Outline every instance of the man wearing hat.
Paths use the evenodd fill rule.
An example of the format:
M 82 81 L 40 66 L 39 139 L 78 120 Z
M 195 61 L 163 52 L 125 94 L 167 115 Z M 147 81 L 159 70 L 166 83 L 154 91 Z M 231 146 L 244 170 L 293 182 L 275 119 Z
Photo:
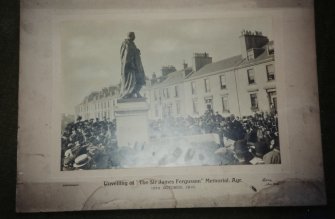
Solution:
M 90 169 L 91 167 L 91 156 L 90 158 L 87 154 L 83 154 L 79 156 L 75 159 L 75 163 L 73 165 L 74 168 L 77 169 L 81 170 Z

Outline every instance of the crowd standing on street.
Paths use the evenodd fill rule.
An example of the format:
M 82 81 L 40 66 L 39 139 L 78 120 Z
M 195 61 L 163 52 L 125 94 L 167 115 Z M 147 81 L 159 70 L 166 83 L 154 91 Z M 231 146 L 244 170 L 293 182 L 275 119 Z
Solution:
M 252 116 L 238 117 L 231 115 L 227 117 L 222 116 L 217 112 L 215 113 L 209 108 L 204 114 L 198 117 L 180 117 L 176 118 L 172 117 L 150 122 L 150 135 L 151 139 L 156 139 L 169 137 L 199 135 L 203 134 L 214 133 L 218 134 L 220 141 L 216 155 L 222 156 L 222 165 L 255 164 L 281 164 L 278 128 L 278 119 L 276 113 L 256 113 Z M 68 124 L 62 132 L 61 141 L 61 170 L 112 168 L 117 166 L 117 155 L 118 151 L 116 135 L 116 122 L 107 119 L 99 120 L 98 118 L 83 121 L 79 116 L 76 121 Z

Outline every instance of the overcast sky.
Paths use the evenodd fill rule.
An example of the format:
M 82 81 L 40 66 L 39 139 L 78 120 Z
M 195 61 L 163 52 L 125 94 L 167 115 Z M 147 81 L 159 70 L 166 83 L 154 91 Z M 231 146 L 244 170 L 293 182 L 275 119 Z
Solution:
M 258 18 L 225 19 L 179 20 L 108 20 L 98 21 L 94 20 L 76 21 L 68 21 L 61 23 L 61 48 L 63 83 L 63 94 L 64 106 L 63 111 L 66 113 L 74 113 L 74 106 L 80 103 L 90 92 L 99 90 L 104 87 L 111 85 L 116 85 L 120 80 L 120 46 L 129 31 L 134 31 L 136 36 L 135 43 L 141 51 L 142 61 L 146 76 L 151 77 L 153 72 L 160 76 L 160 70 L 163 65 L 173 65 L 180 70 L 184 59 L 191 67 L 192 63 L 192 57 L 194 52 L 207 52 L 213 58 L 213 62 L 221 60 L 228 57 L 240 54 L 240 46 L 239 37 L 242 30 L 257 30 L 262 32 L 272 40 L 271 19 L 264 17 Z

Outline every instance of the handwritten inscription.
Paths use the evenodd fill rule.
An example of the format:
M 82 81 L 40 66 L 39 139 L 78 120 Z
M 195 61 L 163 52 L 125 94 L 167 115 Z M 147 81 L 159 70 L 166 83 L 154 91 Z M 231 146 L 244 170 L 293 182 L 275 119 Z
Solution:
M 263 183 L 264 181 L 266 186 L 279 185 L 279 182 L 273 182 L 272 179 L 267 178 L 263 178 L 262 181 Z

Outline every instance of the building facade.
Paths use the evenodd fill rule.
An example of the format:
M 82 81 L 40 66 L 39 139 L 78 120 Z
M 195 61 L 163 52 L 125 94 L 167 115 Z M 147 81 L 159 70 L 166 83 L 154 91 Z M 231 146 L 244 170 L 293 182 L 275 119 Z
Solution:
M 116 104 L 116 100 L 119 94 L 119 87 L 117 86 L 111 86 L 107 88 L 104 88 L 100 91 L 93 92 L 84 98 L 84 99 L 81 103 L 76 106 L 75 107 L 75 117 L 78 118 L 79 116 L 84 120 L 94 119 L 99 118 L 100 120 L 107 119 L 112 120 L 115 118 L 114 113 Z
M 241 54 L 236 56 L 214 62 L 208 53 L 194 53 L 192 67 L 188 67 L 186 63 L 183 64 L 183 69 L 178 70 L 173 66 L 162 66 L 162 76 L 157 78 L 155 73 L 146 85 L 141 91 L 142 95 L 146 97 L 150 107 L 149 114 L 149 118 L 153 120 L 162 119 L 169 117 L 184 117 L 188 116 L 197 117 L 204 114 L 208 108 L 225 116 L 233 114 L 237 116 L 246 116 L 254 114 L 256 112 L 265 112 L 276 111 L 277 107 L 276 80 L 274 52 L 273 42 L 259 32 L 243 31 L 240 36 Z M 83 102 L 76 107 L 76 115 L 81 116 L 85 119 L 96 118 L 102 119 L 105 118 L 114 119 L 114 110 L 118 93 L 117 87 L 111 87 L 99 92 L 95 92 L 86 97 Z
M 169 116 L 177 117 L 180 116 L 188 116 L 197 117 L 203 114 L 209 108 L 225 116 L 232 114 L 239 116 L 246 116 L 254 114 L 254 112 L 265 112 L 276 111 L 277 105 L 276 87 L 275 80 L 274 53 L 273 42 L 259 32 L 243 31 L 240 37 L 241 45 L 241 55 L 235 56 L 215 62 L 214 63 L 208 53 L 195 53 L 193 57 L 193 69 L 184 64 L 184 69 L 170 73 L 166 77 L 163 81 L 154 83 L 148 89 L 150 92 L 148 100 L 150 103 L 150 119 L 162 119 Z

